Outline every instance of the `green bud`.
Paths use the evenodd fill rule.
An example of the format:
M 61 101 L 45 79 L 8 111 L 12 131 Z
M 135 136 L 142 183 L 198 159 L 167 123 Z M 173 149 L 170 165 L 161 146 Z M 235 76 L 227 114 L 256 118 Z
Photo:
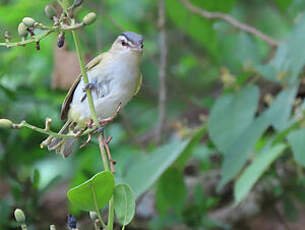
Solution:
M 13 123 L 11 123 L 13 122 L 7 119 L 0 119 L 0 128 L 12 128 Z
M 93 211 L 90 211 L 89 214 L 91 220 L 94 221 L 98 218 L 97 215 L 97 213 Z
M 23 22 L 21 22 L 18 26 L 18 33 L 20 37 L 26 37 L 28 34 L 27 28 Z
M 25 215 L 23 211 L 21 209 L 17 208 L 16 210 L 15 208 L 14 214 L 16 221 L 20 223 L 24 223 L 25 221 Z
M 22 22 L 28 27 L 34 27 L 35 22 L 37 22 L 32 18 L 28 17 L 24 17 L 26 18 L 23 18 Z
M 87 14 L 83 19 L 83 23 L 86 25 L 88 25 L 92 23 L 96 20 L 96 14 L 93 12 L 91 12 Z
M 57 13 L 55 9 L 52 5 L 47 5 L 45 8 L 45 14 L 49 19 L 53 19 L 54 16 L 57 16 Z

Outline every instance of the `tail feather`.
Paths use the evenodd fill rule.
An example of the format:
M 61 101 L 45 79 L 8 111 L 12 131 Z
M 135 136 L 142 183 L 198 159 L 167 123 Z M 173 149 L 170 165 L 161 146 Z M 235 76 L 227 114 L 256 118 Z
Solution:
M 54 137 L 47 146 L 49 151 L 55 150 L 57 154 L 58 153 L 59 153 L 65 158 L 67 157 L 72 153 L 73 147 L 77 140 L 76 138 L 66 138 Z M 67 121 L 60 131 L 59 130 L 59 134 L 68 134 L 69 132 L 69 127 L 71 123 L 71 121 Z

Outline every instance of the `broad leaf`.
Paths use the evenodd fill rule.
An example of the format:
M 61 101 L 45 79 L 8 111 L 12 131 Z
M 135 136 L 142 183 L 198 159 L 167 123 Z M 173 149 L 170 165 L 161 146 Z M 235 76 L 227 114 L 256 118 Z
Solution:
M 305 52 L 304 33 L 305 35 L 305 16 L 303 15 L 296 26 L 292 31 L 289 36 L 285 41 L 281 43 L 276 52 L 275 57 L 269 64 L 262 66 L 257 67 L 258 71 L 265 77 L 270 80 L 281 82 L 295 82 L 299 74 L 302 70 L 304 66 L 305 62 L 305 56 L 303 55 Z
M 287 138 L 292 148 L 293 154 L 295 159 L 300 165 L 305 166 L 305 128 L 302 128 L 302 129 L 294 131 L 293 131 L 289 134 Z
M 115 214 L 119 222 L 124 226 L 130 223 L 134 216 L 135 210 L 135 199 L 134 194 L 130 186 L 126 184 L 119 184 L 115 186 L 113 195 L 114 199 L 114 204 Z
M 80 209 L 90 211 L 103 208 L 107 203 L 110 199 L 112 195 L 114 187 L 114 179 L 112 173 L 108 171 L 103 172 L 99 173 L 94 176 L 90 179 L 82 184 L 73 188 L 69 190 L 67 194 L 68 198 L 71 202 L 74 205 Z
M 287 146 L 283 144 L 279 144 L 262 152 L 258 155 L 250 166 L 246 168 L 240 177 L 235 184 L 234 195 L 235 193 L 235 205 L 236 205 L 246 197 L 246 196 L 262 174 L 265 172 L 273 161 L 280 156 L 280 155 L 284 150 Z
M 220 182 L 217 189 L 219 189 L 227 183 L 237 175 L 243 167 L 253 150 L 256 143 L 260 137 L 271 124 L 269 114 L 265 112 L 252 123 L 241 135 L 232 145 L 225 156 L 223 164 L 221 171 L 222 173 L 222 177 Z
M 275 101 L 272 104 L 268 112 L 273 114 L 273 118 L 271 120 L 272 125 L 278 130 L 280 131 L 288 127 L 288 122 L 291 112 L 298 87 L 298 84 L 297 84 L 293 86 L 290 86 L 282 90 L 280 94 L 276 97 Z
M 161 211 L 166 212 L 167 211 L 167 207 L 172 207 L 177 211 L 181 211 L 184 206 L 184 205 L 186 198 L 186 188 L 183 177 L 182 172 L 176 168 L 172 167 L 170 167 L 161 177 L 159 180 L 158 184 L 157 193 L 157 206 L 160 212 Z
M 186 158 L 184 154 L 188 155 L 189 151 L 191 151 L 193 146 L 193 139 L 198 139 L 199 137 L 197 131 L 191 138 L 184 140 L 173 140 L 166 144 L 160 147 L 148 155 L 146 154 L 138 158 L 136 164 L 132 164 L 129 168 L 125 177 L 119 178 L 124 182 L 130 185 L 135 192 L 136 196 L 137 197 L 147 190 L 151 185 L 157 181 L 157 180 L 167 168 L 171 165 L 181 156 L 183 157 L 177 163 L 178 166 L 180 162 L 184 162 Z M 203 134 L 202 129 L 198 129 L 202 136 Z
M 220 183 L 218 187 L 220 189 L 223 185 L 227 183 L 237 175 L 243 167 L 249 157 L 253 151 L 256 143 L 266 130 L 269 126 L 273 124 L 277 129 L 282 130 L 288 126 L 288 119 L 290 115 L 292 106 L 292 102 L 294 99 L 297 87 L 297 85 L 288 87 L 281 92 L 277 97 L 269 109 L 264 112 L 249 125 L 245 130 L 228 149 L 226 154 L 224 160 L 222 168 L 222 178 Z
M 180 29 L 184 30 L 189 36 L 195 40 L 205 48 L 211 54 L 217 59 L 218 42 L 217 44 L 217 35 L 215 31 L 212 26 L 212 22 L 194 14 L 187 10 L 180 1 L 174 0 L 166 0 L 165 2 L 166 6 L 166 10 L 172 22 Z
M 242 89 L 241 91 L 234 95 L 230 94 L 222 96 L 218 99 L 213 107 L 209 117 L 208 126 L 209 135 L 219 150 L 226 154 L 231 145 L 236 141 L 252 122 L 256 111 L 259 97 L 259 92 L 257 86 L 249 86 Z

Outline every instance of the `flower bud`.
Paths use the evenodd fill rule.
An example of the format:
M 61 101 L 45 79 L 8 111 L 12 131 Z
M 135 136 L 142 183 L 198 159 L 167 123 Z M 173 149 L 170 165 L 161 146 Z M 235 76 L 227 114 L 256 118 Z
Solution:
M 54 16 L 57 16 L 57 13 L 55 9 L 52 5 L 47 5 L 45 8 L 45 14 L 49 19 L 53 19 Z
M 97 215 L 97 213 L 93 211 L 90 211 L 89 214 L 91 220 L 94 221 L 98 218 Z
M 64 32 L 60 32 L 60 33 L 58 37 L 57 46 L 60 48 L 64 46 L 65 38 L 65 33 Z
M 50 230 L 56 230 L 56 229 L 55 225 L 50 225 Z
M 93 12 L 91 12 L 87 14 L 83 19 L 83 23 L 86 25 L 88 25 L 92 23 L 96 20 L 96 14 Z
M 14 214 L 16 221 L 20 223 L 24 223 L 25 221 L 25 215 L 23 211 L 21 209 L 17 208 L 16 210 L 15 208 Z
M 23 22 L 25 26 L 30 27 L 34 27 L 35 22 L 37 22 L 32 18 L 28 17 L 24 17 L 26 18 L 23 18 L 22 22 Z
M 69 227 L 69 228 L 74 229 L 75 229 L 77 225 L 77 221 L 74 216 L 73 216 L 69 214 L 68 216 L 67 223 Z
M 23 22 L 21 22 L 18 26 L 18 33 L 20 37 L 26 37 L 28 34 L 27 28 Z
M 12 128 L 13 123 L 11 123 L 13 122 L 7 119 L 0 119 L 0 128 Z

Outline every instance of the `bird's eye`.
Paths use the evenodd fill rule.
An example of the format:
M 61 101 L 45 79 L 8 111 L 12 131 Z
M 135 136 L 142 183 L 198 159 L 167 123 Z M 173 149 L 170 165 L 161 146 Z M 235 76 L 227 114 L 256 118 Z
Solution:
M 128 44 L 124 41 L 121 42 L 122 46 L 127 46 Z

